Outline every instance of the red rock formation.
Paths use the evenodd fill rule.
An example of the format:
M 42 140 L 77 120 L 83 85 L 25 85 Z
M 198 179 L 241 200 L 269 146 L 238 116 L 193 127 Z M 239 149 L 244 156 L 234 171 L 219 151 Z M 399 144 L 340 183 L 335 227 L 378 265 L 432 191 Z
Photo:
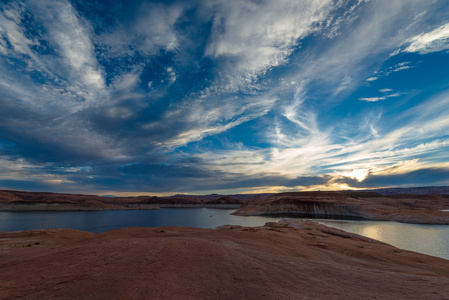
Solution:
M 239 205 L 243 203 L 243 201 L 227 196 L 222 196 L 218 198 L 213 200 L 207 201 L 207 204 L 232 204 Z
M 399 188 L 392 188 L 376 189 L 370 190 L 376 192 L 383 195 L 405 194 L 418 194 L 422 195 L 431 194 L 444 194 L 449 195 L 449 186 L 430 186 L 425 187 L 421 187 Z
M 445 207 L 449 207 L 449 198 L 443 196 L 433 197 L 429 195 L 425 197 L 429 198 L 403 196 L 389 197 L 370 192 L 299 192 L 295 193 L 281 193 L 266 197 L 262 197 L 245 203 L 239 210 L 233 213 L 239 215 L 283 215 L 294 214 L 302 217 L 331 218 L 379 220 L 388 220 L 412 223 L 441 224 L 449 224 L 449 213 L 438 211 Z
M 66 194 L 35 192 L 13 191 L 0 191 L 0 210 L 96 210 L 131 209 L 154 209 L 158 207 L 204 207 L 205 203 L 201 198 L 193 196 L 165 197 L 146 196 L 132 197 L 101 197 L 94 195 Z
M 343 192 L 313 192 L 285 193 L 254 196 L 243 201 L 230 197 L 219 197 L 210 201 L 206 201 L 197 196 L 185 196 L 181 195 L 168 197 L 141 196 L 137 197 L 101 197 L 93 195 L 84 195 L 30 192 L 15 191 L 0 191 L 0 210 L 106 210 L 129 209 L 156 209 L 160 207 L 201 207 L 236 208 L 243 206 L 234 214 L 247 215 L 294 214 L 305 217 L 350 218 L 358 218 L 374 220 L 389 220 L 412 223 L 443 224 L 449 224 L 449 213 L 438 211 L 449 207 L 449 195 L 393 195 L 388 197 L 372 192 L 347 191 Z
M 279 223 L 255 228 L 245 228 L 237 226 L 226 226 L 218 230 L 172 227 L 154 228 L 130 228 L 111 231 L 96 235 L 73 230 L 46 230 L 11 233 L 0 233 L 0 299 L 22 298 L 34 299 L 271 299 L 449 299 L 449 261 L 438 258 L 401 250 L 380 242 L 313 223 L 299 221 L 291 222 L 283 221 Z
M 0 203 L 6 203 L 14 201 L 19 201 L 23 199 L 11 193 L 6 191 L 1 191 L 0 189 Z

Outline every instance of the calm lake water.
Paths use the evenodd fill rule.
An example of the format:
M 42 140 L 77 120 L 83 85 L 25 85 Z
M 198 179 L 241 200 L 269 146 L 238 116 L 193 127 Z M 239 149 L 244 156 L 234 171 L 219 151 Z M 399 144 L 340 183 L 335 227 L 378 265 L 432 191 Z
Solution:
M 383 221 L 354 221 L 332 220 L 314 220 L 325 225 L 361 235 L 388 243 L 402 249 L 404 249 L 449 259 L 449 225 L 422 225 Z
M 12 231 L 36 229 L 44 229 L 67 228 L 75 229 L 97 233 L 119 228 L 130 227 L 150 227 L 173 226 L 181 226 L 203 228 L 215 228 L 222 225 L 261 226 L 267 222 L 280 220 L 280 218 L 274 218 L 258 216 L 254 217 L 246 217 L 230 215 L 235 209 L 188 208 L 187 208 L 168 208 L 159 210 L 136 210 L 102 211 L 70 211 L 66 212 L 56 211 L 40 211 L 0 212 L 0 231 Z
M 152 210 L 98 211 L 55 212 L 51 211 L 17 212 L 0 212 L 0 231 L 12 231 L 38 229 L 70 228 L 97 233 L 120 228 L 137 226 L 142 227 L 181 226 L 204 228 L 213 228 L 223 225 L 262 226 L 267 222 L 281 220 L 277 217 L 253 216 L 248 217 L 229 215 L 235 210 L 231 209 L 192 208 L 168 208 L 170 209 Z M 449 225 L 418 225 L 393 222 L 375 221 L 313 220 L 325 225 L 362 235 L 388 243 L 399 248 L 418 252 L 449 259 Z

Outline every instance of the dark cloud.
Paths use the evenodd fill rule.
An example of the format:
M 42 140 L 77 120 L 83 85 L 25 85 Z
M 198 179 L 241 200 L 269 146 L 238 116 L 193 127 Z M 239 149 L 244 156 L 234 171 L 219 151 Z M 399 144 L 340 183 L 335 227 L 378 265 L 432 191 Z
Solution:
M 403 174 L 369 176 L 364 180 L 364 184 L 371 187 L 380 186 L 393 186 L 416 185 L 430 185 L 449 184 L 449 169 L 445 168 L 423 168 L 415 171 Z
M 30 107 L 12 102 L 12 100 L 4 98 L 0 100 L 0 109 L 2 113 L 0 116 L 0 122 L 1 138 L 13 145 L 5 149 L 0 149 L 0 153 L 5 155 L 22 157 L 31 162 L 38 163 L 48 162 L 69 163 L 83 163 L 104 158 L 108 158 L 106 153 L 108 149 L 112 144 L 108 138 L 103 136 L 101 141 L 95 135 L 95 131 L 91 131 L 83 125 L 82 121 L 76 119 L 72 116 L 65 117 L 52 114 L 44 114 Z
M 228 173 L 220 171 L 213 171 L 209 170 L 200 164 L 194 164 L 190 158 L 187 165 L 185 161 L 180 164 L 163 165 L 159 164 L 141 163 L 125 165 L 118 167 L 114 165 L 102 166 L 98 166 L 88 171 L 89 175 L 95 179 L 88 179 L 85 175 L 74 174 L 66 178 L 77 183 L 77 185 L 91 185 L 97 189 L 109 190 L 112 185 L 116 191 L 133 191 L 166 192 L 167 190 L 179 192 L 198 192 L 202 190 L 226 190 L 255 188 L 256 187 L 265 188 L 283 186 L 288 187 L 318 185 L 323 185 L 332 179 L 330 176 L 298 177 L 292 179 L 279 174 L 273 174 L 253 176 L 249 176 L 239 173 Z
M 42 192 L 55 191 L 55 187 L 49 184 L 46 184 L 42 182 L 38 182 L 30 180 L 15 180 L 9 179 L 11 180 L 0 180 L 0 187 L 3 189 L 13 190 L 32 191 Z M 65 187 L 61 190 L 61 192 L 66 191 L 68 191 L 67 187 Z

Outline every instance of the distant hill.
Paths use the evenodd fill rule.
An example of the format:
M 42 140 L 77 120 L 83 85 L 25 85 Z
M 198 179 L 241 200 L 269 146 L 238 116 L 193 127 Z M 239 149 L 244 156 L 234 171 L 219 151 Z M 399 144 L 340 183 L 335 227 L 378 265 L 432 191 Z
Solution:
M 259 194 L 218 194 L 200 195 L 196 196 L 198 197 L 205 201 L 213 201 L 220 198 L 224 197 L 228 197 L 233 198 L 239 200 L 245 200 L 258 196 L 266 196 L 273 195 L 273 193 L 263 193 Z
M 427 187 L 421 187 L 399 188 L 384 188 L 380 189 L 360 190 L 362 192 L 375 192 L 385 196 L 397 194 L 413 194 L 417 195 L 438 194 L 444 194 L 449 195 L 449 186 L 431 186 Z M 235 199 L 242 200 L 246 200 L 255 197 L 264 197 L 274 195 L 278 193 L 262 193 L 260 194 L 220 194 L 198 195 L 174 195 L 169 197 L 189 196 L 193 197 L 194 196 L 198 197 L 205 201 L 210 201 L 215 200 L 222 197 L 231 197 Z M 351 193 L 351 190 L 346 191 Z
M 128 197 L 115 197 L 111 195 L 95 196 L 97 195 L 66 194 L 43 192 L 31 192 L 8 190 L 0 190 L 0 203 L 39 203 L 44 204 L 57 203 L 70 205 L 71 204 L 83 204 L 91 206 L 121 205 L 158 204 L 173 204 L 177 205 L 184 204 L 204 205 L 209 204 L 240 204 L 248 201 L 255 201 L 258 199 L 274 195 L 273 193 L 249 194 L 220 194 L 198 195 L 189 195 L 181 194 L 165 197 L 148 196 Z M 391 188 L 364 190 L 359 192 L 374 192 L 386 196 L 404 194 L 425 195 L 434 194 L 449 195 L 449 186 L 433 186 L 429 187 Z M 345 191 L 354 193 L 359 191 Z
M 376 192 L 383 195 L 404 194 L 414 194 L 418 195 L 437 194 L 449 194 L 449 186 L 431 186 L 429 187 L 421 187 L 399 188 L 392 188 L 376 189 L 370 190 L 368 191 Z
M 34 192 L 7 190 L 0 190 L 0 210 L 71 210 L 96 210 L 119 209 L 153 209 L 156 207 L 205 207 L 238 208 L 243 201 L 229 196 L 214 196 L 212 200 L 202 199 L 201 197 L 193 195 L 176 195 L 168 197 L 145 196 L 129 197 L 116 197 L 109 195 L 98 196 L 94 195 L 70 194 L 53 193 L 45 192 Z M 245 196 L 247 198 L 252 196 Z

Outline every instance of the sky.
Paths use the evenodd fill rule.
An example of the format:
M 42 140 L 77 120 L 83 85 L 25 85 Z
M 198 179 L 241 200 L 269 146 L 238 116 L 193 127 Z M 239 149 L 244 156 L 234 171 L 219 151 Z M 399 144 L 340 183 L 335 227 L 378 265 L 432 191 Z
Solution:
M 0 189 L 120 195 L 151 195 L 220 193 L 224 194 L 449 185 L 449 1 L 411 0 L 370 1 L 358 0 L 253 0 L 167 1 L 1 0 L 0 5 Z

